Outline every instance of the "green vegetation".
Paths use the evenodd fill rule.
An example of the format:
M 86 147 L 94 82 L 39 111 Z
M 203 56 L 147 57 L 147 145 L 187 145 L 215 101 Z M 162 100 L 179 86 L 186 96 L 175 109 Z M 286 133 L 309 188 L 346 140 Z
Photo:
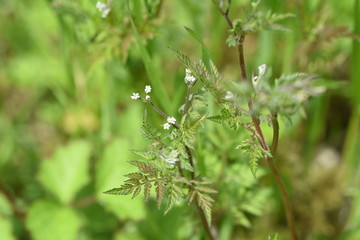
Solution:
M 115 0 L 101 3 L 94 1 L 46 0 L 4 0 L 0 9 L 0 159 L 0 239 L 68 240 L 217 239 L 221 240 L 244 239 L 317 239 L 360 240 L 360 112 L 359 99 L 360 83 L 360 1 L 296 1 L 274 0 L 261 1 L 239 0 L 168 1 L 162 0 Z

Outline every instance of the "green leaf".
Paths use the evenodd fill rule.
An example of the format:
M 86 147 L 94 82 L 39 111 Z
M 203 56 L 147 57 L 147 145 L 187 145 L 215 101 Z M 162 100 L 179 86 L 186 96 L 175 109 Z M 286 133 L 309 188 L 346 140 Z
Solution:
M 136 198 L 132 200 L 129 196 L 116 196 L 102 193 L 110 189 L 117 189 L 126 179 L 125 175 L 131 172 L 136 172 L 136 167 L 128 163 L 128 161 L 131 157 L 129 150 L 130 145 L 127 139 L 118 138 L 112 141 L 105 149 L 104 153 L 96 164 L 95 173 L 95 187 L 98 199 L 104 204 L 105 208 L 113 212 L 120 219 L 128 219 L 128 218 L 136 220 L 142 219 L 145 215 L 145 210 L 143 200 L 140 198 Z M 113 190 L 115 195 L 115 190 Z
M 156 200 L 157 206 L 159 209 L 164 198 L 164 196 L 166 192 L 166 188 L 163 183 L 162 181 L 157 181 L 155 182 L 156 188 Z
M 149 198 L 152 185 L 150 182 L 147 182 L 144 186 L 144 195 L 146 201 L 148 198 Z
M 206 219 L 209 225 L 211 225 L 212 215 L 211 217 L 212 203 L 214 201 L 208 194 L 199 192 L 200 191 L 196 191 L 196 195 L 197 201 L 198 206 L 204 211 Z
M 39 180 L 46 189 L 53 194 L 63 203 L 68 203 L 74 199 L 76 193 L 89 182 L 89 174 L 88 172 L 89 168 L 90 146 L 84 141 L 73 141 L 66 146 L 58 148 L 52 158 L 42 162 L 38 176 Z
M 5 218 L 0 215 L 0 227 L 1 225 L 0 232 L 0 239 L 3 240 L 15 240 L 15 238 L 13 234 L 13 228 L 10 219 Z
M 110 190 L 104 192 L 105 194 L 122 195 L 127 195 L 132 193 L 135 187 L 134 185 L 130 184 L 125 184 L 123 185 L 119 188 L 114 188 Z
M 234 215 L 235 216 L 238 223 L 243 226 L 247 228 L 250 228 L 251 227 L 251 223 L 247 216 L 241 211 L 236 210 L 238 209 L 233 209 Z
M 78 232 L 80 228 L 80 220 L 76 213 L 73 209 L 63 206 L 57 204 L 53 202 L 45 200 L 39 200 L 34 203 L 30 208 L 26 220 L 26 226 L 30 231 L 32 235 L 32 239 L 37 240 L 74 240 L 78 239 Z
M 268 236 L 268 240 L 278 240 L 278 234 L 273 234 L 275 235 L 270 235 Z

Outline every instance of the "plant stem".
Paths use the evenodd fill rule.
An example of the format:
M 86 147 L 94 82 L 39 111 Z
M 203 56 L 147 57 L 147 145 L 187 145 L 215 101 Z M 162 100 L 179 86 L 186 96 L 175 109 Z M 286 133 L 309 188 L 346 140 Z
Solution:
M 206 233 L 208 236 L 210 240 L 216 240 L 218 239 L 217 235 L 216 230 L 209 225 L 206 219 L 206 217 L 205 213 L 201 207 L 195 202 L 194 203 L 198 210 L 201 221 Z M 189 161 L 194 170 L 194 171 L 190 173 L 191 180 L 195 180 L 195 170 L 193 161 L 193 157 L 190 148 L 186 146 L 186 151 L 189 157 Z M 166 114 L 160 109 L 152 102 L 148 100 L 140 99 L 147 102 L 162 116 L 166 119 L 168 118 L 168 115 Z M 181 176 L 184 177 L 184 174 L 181 168 L 180 162 L 178 160 L 177 165 L 178 169 Z M 189 104 L 190 88 L 188 88 L 186 99 L 186 104 L 185 105 Z M 187 113 L 189 106 L 185 106 L 184 112 L 184 116 Z M 180 129 L 179 125 L 175 123 L 176 124 L 172 124 L 176 129 Z
M 266 157 L 269 167 L 275 179 L 275 181 L 280 192 L 283 203 L 287 221 L 289 229 L 291 233 L 291 240 L 297 240 L 297 237 L 295 227 L 295 223 L 292 210 L 287 191 L 279 172 L 274 162 L 273 161 L 273 157 Z M 252 121 L 256 131 L 256 136 L 258 139 L 260 144 L 264 150 L 269 151 L 270 149 L 266 143 L 262 130 L 260 126 L 260 122 L 255 113 L 253 109 L 253 103 L 250 97 L 248 101 L 248 105 L 251 115 Z M 245 32 L 241 32 L 243 33 L 238 37 L 238 54 L 242 81 L 248 82 L 246 71 L 244 55 L 244 51 L 243 44 L 245 40 Z M 273 140 L 272 144 L 271 149 L 272 156 L 274 156 L 277 148 L 279 137 L 279 125 L 277 119 L 277 115 L 273 113 L 272 117 L 273 129 Z M 233 25 L 228 15 L 231 1 L 229 1 L 229 5 L 225 13 L 217 3 L 217 6 L 220 12 L 224 17 L 227 23 L 232 30 Z
M 274 177 L 284 205 L 284 208 L 288 225 L 291 235 L 291 240 L 297 240 L 297 237 L 295 227 L 295 223 L 292 210 L 287 191 L 279 172 L 274 162 L 273 161 L 273 157 L 266 157 L 269 167 Z M 249 99 L 248 104 L 254 126 L 258 135 L 258 139 L 264 150 L 269 151 L 270 149 L 266 143 L 262 130 L 260 126 L 260 121 L 256 116 L 253 110 L 253 106 L 251 98 Z M 240 67 L 242 75 L 242 80 L 247 82 L 247 78 L 246 74 L 244 56 L 243 49 L 243 43 L 246 35 L 242 34 L 239 39 L 239 43 L 238 50 L 239 55 Z M 277 120 L 277 116 L 272 118 L 273 124 L 273 140 L 271 152 L 274 156 L 277 146 L 279 137 L 279 125 Z

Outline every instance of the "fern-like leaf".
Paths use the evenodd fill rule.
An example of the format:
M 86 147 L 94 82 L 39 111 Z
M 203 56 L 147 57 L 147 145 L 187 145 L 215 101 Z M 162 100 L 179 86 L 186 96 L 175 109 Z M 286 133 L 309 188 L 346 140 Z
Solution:
M 163 183 L 162 181 L 157 181 L 155 182 L 156 188 L 156 200 L 157 206 L 160 210 L 161 203 L 163 202 L 164 196 L 166 192 L 166 188 Z
M 122 195 L 127 195 L 131 194 L 134 190 L 136 186 L 135 186 L 131 184 L 124 184 L 119 188 L 114 188 L 110 190 L 104 192 L 105 194 Z

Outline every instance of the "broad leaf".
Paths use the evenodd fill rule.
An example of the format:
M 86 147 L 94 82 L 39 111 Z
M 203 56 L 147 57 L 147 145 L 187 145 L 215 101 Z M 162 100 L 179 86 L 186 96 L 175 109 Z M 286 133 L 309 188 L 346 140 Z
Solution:
M 89 165 L 90 147 L 85 141 L 74 141 L 64 147 L 59 147 L 52 158 L 43 162 L 42 163 L 38 177 L 43 186 L 50 192 L 54 194 L 61 202 L 68 203 L 74 199 L 76 193 L 89 182 L 89 175 L 88 171 Z
M 72 209 L 47 200 L 39 200 L 32 205 L 29 210 L 26 220 L 26 226 L 30 231 L 32 235 L 32 239 L 37 240 L 74 240 L 78 239 L 78 232 L 80 228 L 80 220 L 75 211 Z

